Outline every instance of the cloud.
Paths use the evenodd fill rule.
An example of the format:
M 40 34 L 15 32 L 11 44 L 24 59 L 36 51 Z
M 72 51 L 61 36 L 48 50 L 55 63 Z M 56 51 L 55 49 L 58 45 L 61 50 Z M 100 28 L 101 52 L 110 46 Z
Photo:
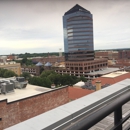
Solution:
M 79 4 L 90 11 L 93 15 L 94 37 L 95 49 L 102 48 L 114 48 L 123 46 L 124 47 L 129 47 L 130 25 L 130 19 L 129 15 L 130 9 L 130 1 L 126 0 L 110 1 L 102 0 L 98 1 L 94 0 L 89 1 L 83 0 L 77 0 L 73 1 L 73 0 L 68 1 L 54 0 L 26 0 L 5 0 L 0 2 L 0 45 L 1 51 L 0 49 L 0 54 L 16 53 L 27 52 L 45 52 L 43 51 L 49 52 L 59 50 L 58 48 L 62 48 L 62 51 L 64 46 L 63 39 L 63 32 L 62 17 L 66 11 L 73 7 L 75 4 Z

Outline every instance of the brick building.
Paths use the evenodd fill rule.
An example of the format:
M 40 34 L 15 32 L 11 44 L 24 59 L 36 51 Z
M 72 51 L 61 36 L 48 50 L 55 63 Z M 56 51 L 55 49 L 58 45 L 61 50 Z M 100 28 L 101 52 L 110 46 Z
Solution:
M 106 58 L 110 60 L 115 59 L 115 60 L 124 59 L 130 59 L 130 50 L 122 50 L 118 51 L 96 51 L 95 53 L 95 57 L 98 58 Z
M 130 73 L 129 72 L 121 71 L 116 71 L 118 72 L 109 73 L 111 74 L 104 75 L 93 80 L 92 83 L 94 86 L 96 83 L 96 81 L 101 81 L 102 86 L 107 85 L 111 85 L 121 81 L 128 78 L 130 79 Z
M 43 70 L 43 64 L 40 62 L 39 62 L 34 66 L 22 66 L 21 71 L 22 69 L 22 73 L 25 72 L 26 72 L 33 75 L 39 76 Z
M 40 68 L 36 66 L 30 67 L 32 66 L 22 66 L 21 71 L 23 72 L 21 73 L 26 72 L 30 74 L 35 75 L 37 76 L 40 75 Z
M 26 88 L 27 89 L 15 89 L 15 94 L 14 92 L 4 95 L 0 95 L 0 130 L 2 130 L 11 126 L 19 123 L 26 120 L 43 113 L 47 111 L 69 102 L 68 87 L 64 87 L 60 88 L 54 90 L 42 87 L 31 85 L 28 84 Z

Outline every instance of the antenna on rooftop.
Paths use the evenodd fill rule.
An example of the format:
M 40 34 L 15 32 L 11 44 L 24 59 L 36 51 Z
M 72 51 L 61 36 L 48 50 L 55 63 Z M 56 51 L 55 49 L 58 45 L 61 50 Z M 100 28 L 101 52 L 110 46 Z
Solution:
M 59 57 L 62 57 L 62 48 L 59 48 Z

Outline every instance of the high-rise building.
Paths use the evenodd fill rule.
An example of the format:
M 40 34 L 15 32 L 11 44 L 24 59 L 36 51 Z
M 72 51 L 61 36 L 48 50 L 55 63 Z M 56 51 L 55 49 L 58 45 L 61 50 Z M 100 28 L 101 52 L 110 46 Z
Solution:
M 64 14 L 63 19 L 64 37 L 64 45 L 65 57 L 66 61 L 75 61 L 92 60 L 94 59 L 93 34 L 93 21 L 92 14 L 87 10 L 80 6 L 81 5 L 76 4 L 76 5 Z
M 63 19 L 64 40 L 64 44 L 65 62 L 65 69 L 61 70 L 62 69 L 55 71 L 62 74 L 66 73 L 71 75 L 80 76 L 84 76 L 88 78 L 93 78 L 100 75 L 98 73 L 94 74 L 90 77 L 89 75 L 91 75 L 89 73 L 97 71 L 103 70 L 103 68 L 107 68 L 107 59 L 99 58 L 94 58 L 94 52 L 93 33 L 93 18 L 91 13 L 87 10 L 80 6 L 81 5 L 76 4 L 76 5 L 64 14 Z

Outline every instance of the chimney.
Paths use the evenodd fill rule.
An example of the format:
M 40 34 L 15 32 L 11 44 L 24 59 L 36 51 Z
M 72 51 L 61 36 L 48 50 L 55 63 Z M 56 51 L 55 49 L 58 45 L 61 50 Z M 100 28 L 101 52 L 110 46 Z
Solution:
M 55 84 L 52 84 L 51 87 L 53 89 L 56 87 Z
M 97 91 L 101 89 L 101 81 L 96 81 L 96 91 Z

